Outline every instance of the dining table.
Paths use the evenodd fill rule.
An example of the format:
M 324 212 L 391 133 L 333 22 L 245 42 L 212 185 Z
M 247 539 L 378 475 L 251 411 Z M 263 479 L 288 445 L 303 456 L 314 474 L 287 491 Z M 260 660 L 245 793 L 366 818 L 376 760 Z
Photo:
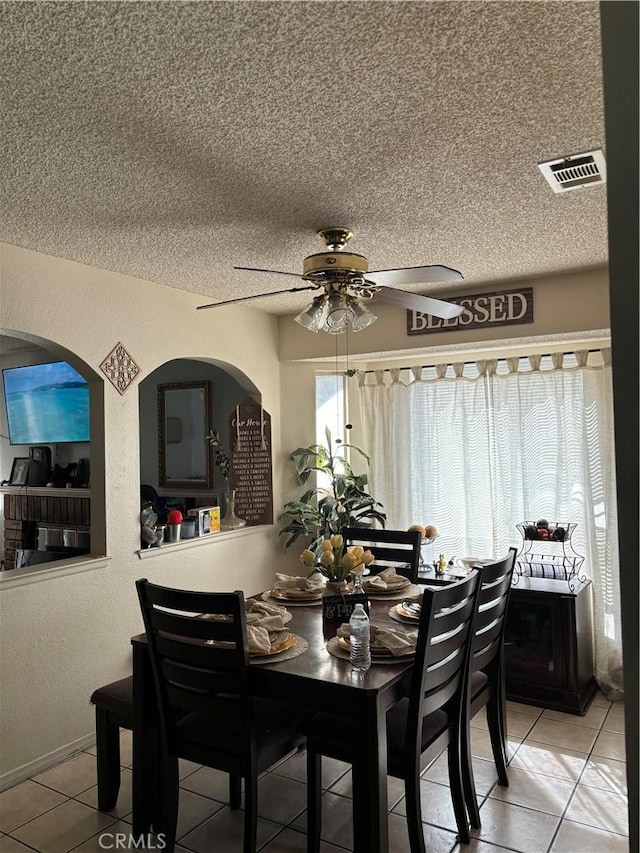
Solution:
M 249 682 L 252 693 L 257 697 L 276 699 L 285 705 L 314 712 L 327 712 L 342 719 L 342 723 L 362 745 L 361 757 L 369 783 L 364 789 L 352 791 L 357 801 L 357 813 L 362 816 L 354 827 L 354 853 L 385 853 L 389 850 L 388 829 L 386 711 L 408 693 L 412 674 L 413 656 L 373 661 L 371 668 L 364 673 L 352 670 L 349 660 L 335 656 L 327 650 L 321 602 L 317 601 L 307 605 L 290 607 L 291 619 L 286 629 L 305 640 L 309 647 L 302 653 L 281 661 L 275 656 L 262 663 L 258 657 L 250 663 Z M 146 636 L 142 634 L 132 637 L 134 694 L 133 739 L 133 832 L 136 837 L 151 831 L 155 818 L 154 812 L 158 802 L 158 717 Z M 390 609 L 399 601 L 370 598 L 370 622 L 382 628 L 405 628 L 412 631 L 413 625 L 400 626 L 390 617 Z

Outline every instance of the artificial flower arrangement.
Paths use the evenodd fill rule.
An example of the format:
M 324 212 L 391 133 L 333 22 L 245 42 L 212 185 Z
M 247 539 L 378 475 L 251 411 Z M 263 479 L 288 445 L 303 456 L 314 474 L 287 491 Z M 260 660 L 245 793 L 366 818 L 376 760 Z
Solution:
M 338 582 L 345 581 L 356 575 L 361 575 L 365 567 L 371 564 L 374 560 L 374 555 L 370 550 L 366 550 L 358 545 L 350 547 L 343 554 L 344 542 L 342 535 L 333 533 L 329 538 L 323 539 L 320 545 L 319 555 L 306 548 L 300 555 L 300 560 L 308 567 L 319 572 L 327 578 L 329 582 Z

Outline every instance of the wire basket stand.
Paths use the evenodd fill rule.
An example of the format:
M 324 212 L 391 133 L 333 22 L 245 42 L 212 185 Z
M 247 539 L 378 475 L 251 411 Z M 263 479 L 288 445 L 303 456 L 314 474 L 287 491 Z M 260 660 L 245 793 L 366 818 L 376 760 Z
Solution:
M 576 551 L 571 542 L 577 524 L 560 521 L 549 521 L 547 528 L 539 528 L 536 521 L 525 521 L 516 525 L 522 537 L 522 544 L 516 558 L 516 571 L 513 576 L 516 585 L 520 577 L 525 576 L 567 581 L 570 592 L 574 592 L 581 585 L 587 581 L 586 575 L 580 573 L 585 558 Z

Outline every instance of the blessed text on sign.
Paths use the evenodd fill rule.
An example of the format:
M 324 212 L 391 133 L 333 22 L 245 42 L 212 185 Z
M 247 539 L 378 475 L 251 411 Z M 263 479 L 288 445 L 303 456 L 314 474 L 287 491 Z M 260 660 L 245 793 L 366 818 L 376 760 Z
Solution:
M 407 310 L 407 334 L 411 336 L 444 331 L 502 326 L 517 324 L 533 323 L 533 288 L 528 287 L 517 290 L 510 290 L 451 298 L 448 302 L 464 306 L 464 310 L 460 316 L 447 320 L 413 310 Z

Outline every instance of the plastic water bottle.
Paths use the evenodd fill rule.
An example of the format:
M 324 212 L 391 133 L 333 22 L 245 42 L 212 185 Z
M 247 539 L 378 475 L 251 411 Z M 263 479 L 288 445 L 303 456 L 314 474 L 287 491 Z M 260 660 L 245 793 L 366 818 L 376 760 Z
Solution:
M 365 672 L 370 668 L 371 664 L 370 639 L 370 621 L 364 608 L 362 603 L 357 603 L 349 621 L 350 631 L 350 661 L 354 670 Z

